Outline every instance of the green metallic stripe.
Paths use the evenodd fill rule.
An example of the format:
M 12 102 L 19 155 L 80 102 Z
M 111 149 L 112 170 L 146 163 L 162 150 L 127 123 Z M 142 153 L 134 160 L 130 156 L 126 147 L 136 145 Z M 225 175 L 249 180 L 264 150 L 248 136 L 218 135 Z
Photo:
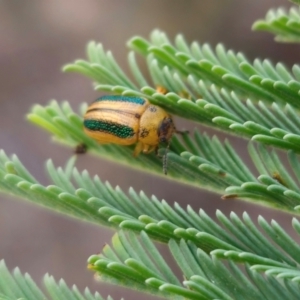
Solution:
M 94 102 L 103 101 L 108 101 L 123 102 L 127 102 L 136 104 L 140 105 L 144 105 L 145 103 L 145 99 L 138 97 L 128 96 L 110 95 L 105 95 L 107 96 L 103 96 L 95 100 L 97 101 Z
M 91 119 L 88 119 L 84 120 L 84 126 L 89 130 L 94 131 L 98 131 L 108 133 L 123 139 L 132 137 L 135 134 L 133 129 L 129 126 L 121 125 L 117 123 L 103 121 Z

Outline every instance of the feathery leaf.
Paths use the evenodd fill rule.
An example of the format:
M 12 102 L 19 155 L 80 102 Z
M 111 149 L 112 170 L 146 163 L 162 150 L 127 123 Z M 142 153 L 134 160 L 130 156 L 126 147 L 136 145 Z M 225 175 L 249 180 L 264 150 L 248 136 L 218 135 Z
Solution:
M 6 266 L 3 260 L 0 263 L 0 300 L 14 300 L 18 299 L 27 300 L 44 300 L 48 299 L 59 300 L 66 300 L 64 299 L 73 300 L 105 300 L 105 299 L 101 297 L 99 293 L 92 294 L 87 287 L 84 292 L 82 294 L 74 284 L 71 290 L 62 279 L 57 283 L 53 277 L 47 274 L 44 278 L 44 284 L 51 298 L 45 296 L 43 292 L 39 289 L 35 282 L 31 279 L 30 275 L 26 273 L 23 275 L 19 269 L 20 268 L 16 268 L 10 273 Z M 110 296 L 107 300 L 113 300 Z
M 300 16 L 298 7 L 291 7 L 288 12 L 285 8 L 272 9 L 268 11 L 264 20 L 260 20 L 256 21 L 253 25 L 253 29 L 256 30 L 267 31 L 275 35 L 275 40 L 279 42 L 300 42 Z M 291 1 L 299 5 L 300 3 L 298 0 Z
M 279 287 L 278 295 L 273 299 L 296 299 L 293 293 L 290 289 L 299 293 L 299 285 L 294 282 L 289 282 L 288 285 L 280 279 L 274 279 L 268 274 L 263 277 L 250 268 L 246 267 L 247 277 L 233 261 L 229 261 L 229 267 L 227 267 L 215 256 L 211 257 L 207 254 L 198 248 L 191 242 L 169 240 L 169 246 L 170 252 L 183 273 L 184 281 L 180 282 L 166 264 L 161 256 L 145 232 L 142 232 L 138 237 L 133 234 L 121 231 L 113 237 L 112 247 L 106 245 L 101 254 L 91 256 L 88 261 L 90 269 L 96 272 L 99 279 L 109 282 L 116 283 L 169 299 L 224 299 L 228 300 L 233 299 L 272 299 L 274 292 L 274 283 Z M 270 267 L 275 273 L 279 268 Z M 133 246 L 139 243 L 139 249 Z

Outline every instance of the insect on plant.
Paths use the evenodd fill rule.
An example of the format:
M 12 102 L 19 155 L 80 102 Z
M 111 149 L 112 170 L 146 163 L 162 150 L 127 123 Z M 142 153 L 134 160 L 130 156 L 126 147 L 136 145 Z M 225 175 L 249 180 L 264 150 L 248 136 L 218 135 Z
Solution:
M 121 145 L 131 145 L 136 144 L 133 155 L 137 156 L 142 152 L 147 154 L 153 151 L 158 155 L 158 148 L 160 144 L 166 144 L 165 153 L 163 157 L 163 168 L 164 174 L 167 174 L 167 153 L 170 143 L 171 136 L 175 133 L 183 133 L 176 130 L 172 117 L 162 108 L 151 104 L 147 99 L 139 97 L 114 95 L 107 95 L 99 98 L 89 106 L 84 116 L 84 130 L 87 135 L 102 144 L 106 144 L 111 143 Z

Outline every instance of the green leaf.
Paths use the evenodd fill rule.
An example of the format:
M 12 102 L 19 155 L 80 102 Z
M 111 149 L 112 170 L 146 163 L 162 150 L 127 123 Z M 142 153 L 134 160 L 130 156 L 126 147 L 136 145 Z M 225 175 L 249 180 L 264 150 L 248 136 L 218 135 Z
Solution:
M 18 175 L 23 175 L 27 178 L 32 178 L 28 172 L 14 156 L 14 165 L 2 151 L 0 158 L 0 189 L 4 192 L 8 192 L 36 203 L 74 217 L 101 225 L 125 229 L 135 232 L 145 231 L 152 238 L 165 243 L 172 239 L 177 242 L 181 239 L 190 241 L 207 253 L 219 249 L 233 253 L 237 260 L 251 264 L 271 260 L 284 263 L 294 267 L 299 261 L 298 253 L 300 248 L 286 232 L 274 221 L 269 224 L 260 216 L 259 224 L 271 240 L 270 242 L 252 222 L 249 216 L 245 213 L 241 219 L 232 212 L 229 219 L 218 211 L 217 216 L 219 224 L 206 215 L 202 210 L 197 214 L 189 205 L 186 211 L 176 203 L 173 208 L 165 201 L 160 201 L 153 196 L 150 200 L 142 191 L 139 195 L 131 188 L 127 196 L 120 188 L 112 188 L 109 183 L 103 183 L 97 176 L 92 180 L 86 171 L 80 173 L 75 169 L 70 170 L 75 158 L 72 157 L 65 170 L 61 168 L 55 169 L 51 162 L 47 164 L 51 178 L 58 184 L 45 187 L 36 182 L 30 182 Z M 267 175 L 260 175 L 261 184 L 252 182 L 245 183 L 240 187 L 231 187 L 226 197 L 231 197 L 233 192 L 255 199 L 259 194 L 268 196 L 279 204 L 286 202 L 292 204 L 300 199 L 300 195 L 296 191 L 292 191 L 286 186 L 295 184 L 291 178 L 285 176 L 283 171 L 281 178 L 278 173 L 274 178 Z M 277 158 L 274 153 L 270 156 L 262 159 L 267 166 L 266 170 L 276 168 Z M 293 226 L 298 234 L 300 231 L 297 221 L 293 221 Z M 253 260 L 251 253 L 261 257 L 258 261 Z M 267 155 L 266 149 L 261 148 L 261 156 Z M 15 174 L 5 174 L 12 168 Z M 134 244 L 134 249 L 139 249 L 138 244 Z M 16 173 L 16 170 L 21 170 L 22 174 Z M 166 268 L 161 274 L 167 274 Z M 271 265 L 279 266 L 272 261 Z M 248 253 L 245 257 L 240 253 Z M 10 168 L 4 168 L 9 164 Z M 162 261 L 159 266 L 163 266 Z
M 259 20 L 254 23 L 252 28 L 255 30 L 267 31 L 275 35 L 275 40 L 281 42 L 300 42 L 300 32 L 299 9 L 295 7 L 291 7 L 288 12 L 284 8 L 273 9 L 269 10 L 264 20 Z M 298 5 L 300 4 L 299 0 L 289 0 Z
M 277 267 L 278 262 L 270 260 L 261 260 L 258 256 L 240 255 L 246 257 L 254 262 L 260 261 L 270 265 L 267 267 L 257 265 L 252 268 L 256 268 L 260 271 L 268 271 L 265 279 L 250 268 L 246 268 L 247 276 L 231 260 L 229 263 L 229 267 L 227 267 L 213 254 L 212 258 L 207 254 L 199 249 L 191 242 L 169 240 L 169 246 L 170 252 L 181 270 L 185 279 L 182 283 L 173 279 L 175 275 L 170 276 L 173 272 L 169 269 L 165 272 L 160 272 L 160 269 L 165 267 L 165 263 L 161 256 L 145 233 L 143 232 L 138 236 L 120 231 L 113 239 L 113 248 L 110 248 L 109 256 L 105 249 L 101 255 L 94 255 L 89 258 L 89 267 L 102 279 L 108 282 L 117 283 L 134 289 L 138 288 L 144 292 L 149 293 L 169 299 L 200 299 L 271 299 L 274 293 L 274 284 L 276 284 L 280 290 L 277 294 L 284 299 L 293 299 L 293 291 L 299 290 L 299 286 L 295 283 L 288 282 L 288 285 L 281 281 L 269 277 L 281 271 L 284 277 L 286 269 L 290 276 L 294 270 L 290 269 Z M 139 280 L 134 276 L 135 272 L 140 273 L 144 280 Z M 121 256 L 121 261 L 114 259 Z M 139 244 L 138 249 L 133 246 Z M 298 271 L 294 271 L 295 276 Z M 263 290 L 260 288 L 265 285 Z M 281 299 L 276 296 L 275 299 Z
M 16 268 L 10 273 L 6 266 L 3 260 L 0 263 L 0 299 L 7 300 L 23 299 L 26 300 L 38 300 L 45 299 L 62 300 L 66 299 L 71 300 L 104 300 L 99 293 L 92 294 L 87 287 L 82 294 L 74 284 L 71 290 L 62 279 L 57 283 L 53 277 L 47 274 L 44 278 L 44 284 L 48 293 L 50 297 L 46 297 L 44 293 L 41 290 L 31 278 L 29 274 L 25 273 L 24 275 L 20 272 L 19 268 Z M 113 300 L 110 296 L 106 300 Z

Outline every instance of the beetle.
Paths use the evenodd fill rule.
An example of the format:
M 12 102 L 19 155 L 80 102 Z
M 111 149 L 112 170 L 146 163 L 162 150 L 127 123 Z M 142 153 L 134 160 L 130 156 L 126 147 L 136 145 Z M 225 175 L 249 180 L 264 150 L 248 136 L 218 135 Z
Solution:
M 172 118 L 165 110 L 158 106 L 151 104 L 147 99 L 139 97 L 114 95 L 106 95 L 97 99 L 88 107 L 84 117 L 84 130 L 87 135 L 102 144 L 106 144 L 111 143 L 121 145 L 131 145 L 136 144 L 133 155 L 138 156 L 142 152 L 147 154 L 153 151 L 157 153 L 159 144 L 163 143 L 167 145 L 163 161 L 163 169 L 165 174 L 167 174 L 167 167 L 166 154 L 169 147 L 171 136 L 177 131 Z

